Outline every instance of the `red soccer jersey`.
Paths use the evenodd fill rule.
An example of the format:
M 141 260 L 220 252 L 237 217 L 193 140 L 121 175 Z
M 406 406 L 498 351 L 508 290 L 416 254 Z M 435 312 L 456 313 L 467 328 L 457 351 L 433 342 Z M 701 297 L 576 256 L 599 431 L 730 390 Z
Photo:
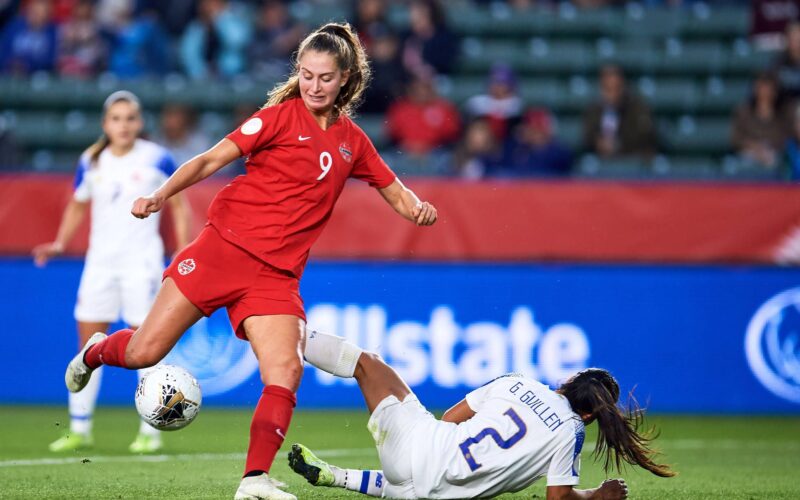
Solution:
M 217 194 L 208 210 L 209 222 L 217 228 L 222 237 L 276 267 L 291 272 L 299 278 L 302 274 L 311 246 L 320 235 L 348 178 L 358 178 L 379 189 L 390 185 L 397 177 L 381 158 L 365 133 L 347 117 L 341 117 L 325 131 L 321 129 L 299 97 L 278 105 L 260 110 L 227 136 L 238 146 L 246 160 L 246 175 L 237 177 Z

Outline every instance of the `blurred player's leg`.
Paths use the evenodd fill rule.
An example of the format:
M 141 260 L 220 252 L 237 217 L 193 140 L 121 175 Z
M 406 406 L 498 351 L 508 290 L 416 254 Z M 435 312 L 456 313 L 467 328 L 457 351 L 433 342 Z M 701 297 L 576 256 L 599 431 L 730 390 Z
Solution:
M 73 450 L 92 446 L 93 442 L 91 433 L 95 406 L 100 387 L 102 373 L 98 373 L 87 384 L 81 393 L 69 393 L 70 428 L 62 437 L 50 444 L 49 449 L 55 452 Z M 105 332 L 110 324 L 106 322 L 90 322 L 78 321 L 79 350 L 83 349 L 89 338 L 96 332 Z
M 142 419 L 140 419 L 140 425 L 138 433 L 134 441 L 129 446 L 130 453 L 153 453 L 160 450 L 163 446 L 161 436 L 161 432 L 148 424 Z M 141 380 L 142 378 L 151 368 L 137 370 L 137 380 Z
M 130 329 L 135 331 L 139 329 L 138 325 L 143 324 L 154 302 L 160 287 L 162 272 L 161 266 L 156 266 L 151 268 L 133 269 L 126 270 L 121 276 L 122 318 L 124 322 L 128 324 Z M 140 420 L 140 426 L 136 438 L 129 446 L 129 451 L 133 453 L 154 453 L 162 448 L 161 432 L 148 424 L 144 420 Z M 137 370 L 137 377 L 139 381 L 151 368 Z
M 369 495 L 378 497 L 382 496 L 385 481 L 382 471 L 372 470 L 343 469 L 327 463 L 315 456 L 311 450 L 301 444 L 294 444 L 289 454 L 289 465 L 297 473 L 305 478 L 311 485 L 319 486 L 339 487 Z

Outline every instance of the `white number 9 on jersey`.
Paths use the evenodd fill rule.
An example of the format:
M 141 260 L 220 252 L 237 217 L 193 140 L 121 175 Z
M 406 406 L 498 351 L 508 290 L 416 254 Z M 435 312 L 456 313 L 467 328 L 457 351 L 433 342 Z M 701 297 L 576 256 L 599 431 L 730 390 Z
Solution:
M 322 172 L 317 178 L 318 181 L 322 180 L 329 172 L 332 166 L 332 157 L 330 153 L 325 151 L 320 154 L 319 161 Z

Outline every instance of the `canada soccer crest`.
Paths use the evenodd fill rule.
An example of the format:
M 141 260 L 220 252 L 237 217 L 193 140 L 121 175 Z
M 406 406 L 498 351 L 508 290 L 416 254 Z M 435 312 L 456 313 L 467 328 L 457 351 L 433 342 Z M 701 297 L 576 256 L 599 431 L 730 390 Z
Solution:
M 194 259 L 185 259 L 178 264 L 178 272 L 182 275 L 186 275 L 190 273 L 195 270 L 196 266 Z
M 352 152 L 350 146 L 346 143 L 341 143 L 338 148 L 340 153 L 342 157 L 346 162 L 350 163 L 352 159 Z

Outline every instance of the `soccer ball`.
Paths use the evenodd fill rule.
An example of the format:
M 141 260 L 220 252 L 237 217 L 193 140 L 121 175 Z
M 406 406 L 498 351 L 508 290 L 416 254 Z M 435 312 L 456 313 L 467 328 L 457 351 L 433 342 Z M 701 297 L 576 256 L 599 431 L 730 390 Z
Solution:
M 158 365 L 145 373 L 138 384 L 135 395 L 135 406 L 142 419 L 154 428 L 164 431 L 169 431 L 181 429 L 193 421 L 200 409 L 202 397 L 200 387 L 196 379 L 183 368 L 172 365 Z

